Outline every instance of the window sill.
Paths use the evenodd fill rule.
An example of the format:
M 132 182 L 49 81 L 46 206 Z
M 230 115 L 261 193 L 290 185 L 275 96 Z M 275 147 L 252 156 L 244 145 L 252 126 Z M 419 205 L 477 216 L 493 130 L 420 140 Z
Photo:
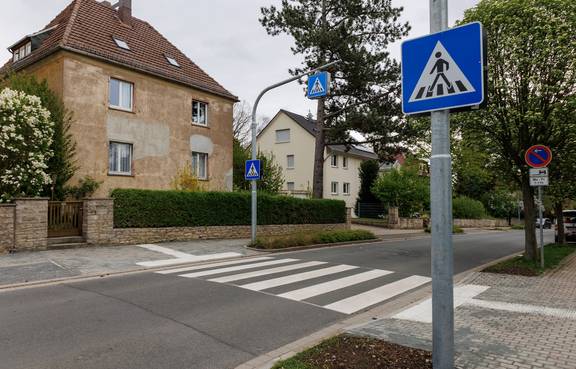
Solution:
M 210 129 L 210 126 L 208 124 L 204 125 L 199 123 L 192 122 L 191 125 L 195 127 Z
M 332 196 L 338 196 L 338 193 L 331 193 Z
M 108 176 L 113 177 L 123 177 L 134 178 L 135 176 L 134 174 L 116 173 L 110 173 L 109 171 Z
M 293 170 L 296 168 L 292 167 L 287 167 L 286 170 Z
M 128 113 L 135 114 L 134 110 L 133 109 L 131 110 L 120 107 L 110 105 L 108 106 L 110 110 L 118 111 Z
M 274 143 L 279 144 L 291 143 L 289 142 L 291 141 L 277 141 Z

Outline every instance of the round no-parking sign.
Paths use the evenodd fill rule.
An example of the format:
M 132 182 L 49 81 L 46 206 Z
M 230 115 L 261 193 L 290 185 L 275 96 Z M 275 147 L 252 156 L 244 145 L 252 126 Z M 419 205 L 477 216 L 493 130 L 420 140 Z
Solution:
M 551 150 L 547 146 L 541 145 L 534 145 L 527 150 L 525 154 L 525 160 L 528 165 L 534 168 L 543 168 L 547 166 L 551 162 L 552 158 L 552 154 Z

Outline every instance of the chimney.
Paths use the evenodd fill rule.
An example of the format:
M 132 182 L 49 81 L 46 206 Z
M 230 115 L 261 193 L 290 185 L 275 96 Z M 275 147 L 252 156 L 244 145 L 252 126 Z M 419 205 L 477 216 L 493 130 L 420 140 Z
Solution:
M 118 11 L 120 20 L 125 23 L 127 24 L 131 24 L 132 14 L 132 1 L 130 0 L 119 0 L 119 6 Z

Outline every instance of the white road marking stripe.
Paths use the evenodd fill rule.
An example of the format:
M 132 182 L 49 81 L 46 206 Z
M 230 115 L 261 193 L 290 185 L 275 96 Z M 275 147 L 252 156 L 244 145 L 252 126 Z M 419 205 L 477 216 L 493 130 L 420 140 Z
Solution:
M 428 298 L 420 303 L 409 308 L 393 316 L 392 318 L 427 323 L 432 323 L 432 305 L 431 298 Z M 470 301 L 476 296 L 490 288 L 488 286 L 472 285 L 462 285 L 454 288 L 454 309 Z
M 259 257 L 255 258 L 245 259 L 221 262 L 202 265 L 193 266 L 167 270 L 155 272 L 161 274 L 173 274 L 190 271 L 197 270 L 212 268 L 216 267 L 232 265 L 246 263 L 251 263 L 257 261 L 269 260 L 273 257 Z
M 278 259 L 280 260 L 275 260 L 253 264 L 234 266 L 232 267 L 222 268 L 198 272 L 185 274 L 180 275 L 181 277 L 192 278 L 224 273 L 237 271 L 241 270 L 252 269 L 260 267 L 299 261 L 298 259 Z
M 325 308 L 347 314 L 351 314 L 362 309 L 389 299 L 395 296 L 408 291 L 431 281 L 431 278 L 420 276 L 413 276 L 385 285 L 380 287 L 351 297 L 323 306 Z
M 361 283 L 393 273 L 394 272 L 383 270 L 371 270 L 365 272 L 345 277 L 335 280 L 291 291 L 278 295 L 280 297 L 298 301 L 304 300 L 316 296 Z
M 148 267 L 159 267 L 176 265 L 189 263 L 222 259 L 231 258 L 242 256 L 241 254 L 232 252 L 225 253 L 211 254 L 199 256 L 190 255 L 189 257 L 172 259 L 161 260 L 142 262 L 137 263 L 137 265 Z
M 254 291 L 259 291 L 271 288 L 306 280 L 320 277 L 345 271 L 359 268 L 355 266 L 345 265 L 340 265 L 331 267 L 302 273 L 301 273 L 254 283 L 239 286 Z
M 193 255 L 168 248 L 153 244 L 143 244 L 141 245 L 136 245 L 139 247 L 153 251 L 173 256 L 179 258 L 187 258 L 195 255 Z
M 519 313 L 542 315 L 566 319 L 576 320 L 576 310 L 571 310 L 555 308 L 552 308 L 544 306 L 528 305 L 494 301 L 489 301 L 476 299 L 472 299 L 466 302 L 466 305 L 470 305 L 483 308 L 497 310 Z
M 135 264 L 146 267 L 159 267 L 190 263 L 193 262 L 197 262 L 213 260 L 229 258 L 238 257 L 243 255 L 233 252 L 210 254 L 198 256 L 191 255 L 185 258 L 180 258 L 172 259 L 141 262 Z
M 223 283 L 251 278 L 289 271 L 309 267 L 325 264 L 327 262 L 313 261 L 304 263 L 280 267 L 245 273 L 222 277 L 208 280 L 214 282 Z

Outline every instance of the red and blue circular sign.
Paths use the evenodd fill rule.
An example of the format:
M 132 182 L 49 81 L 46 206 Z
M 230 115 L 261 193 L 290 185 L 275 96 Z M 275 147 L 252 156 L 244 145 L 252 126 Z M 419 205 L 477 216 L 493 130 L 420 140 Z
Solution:
M 552 159 L 552 153 L 549 147 L 542 145 L 534 145 L 527 150 L 525 154 L 525 160 L 528 165 L 534 168 L 542 168 L 548 166 Z

